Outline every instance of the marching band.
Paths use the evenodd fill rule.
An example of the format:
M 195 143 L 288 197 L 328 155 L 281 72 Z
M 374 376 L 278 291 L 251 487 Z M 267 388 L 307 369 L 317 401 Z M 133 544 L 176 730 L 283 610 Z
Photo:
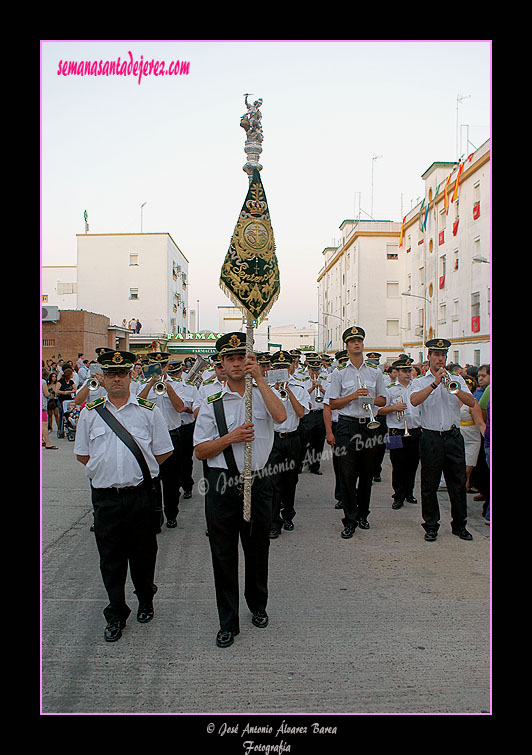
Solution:
M 341 510 L 341 539 L 352 539 L 357 528 L 368 530 L 372 484 L 380 478 L 380 465 L 387 449 L 392 467 L 392 509 L 397 512 L 405 503 L 417 504 L 414 492 L 417 473 L 421 469 L 421 516 L 426 542 L 435 542 L 441 521 L 436 491 L 444 475 L 451 503 L 451 532 L 466 541 L 473 538 L 467 530 L 466 475 L 464 441 L 460 432 L 460 407 L 478 404 L 461 375 L 449 375 L 445 368 L 450 342 L 445 339 L 428 340 L 428 370 L 412 378 L 412 359 L 403 354 L 391 365 L 388 383 L 379 363 L 381 353 L 364 351 L 365 331 L 354 325 L 343 332 L 344 349 L 333 355 L 282 349 L 272 354 L 245 354 L 245 333 L 229 333 L 220 338 L 214 356 L 181 362 L 165 351 L 155 351 L 141 357 L 103 347 L 96 350 L 90 373 L 75 395 L 75 404 L 81 409 L 74 451 L 89 475 L 94 502 L 114 497 L 108 491 L 136 491 L 142 483 L 136 478 L 115 480 L 118 463 L 115 452 L 103 453 L 99 435 L 108 431 L 92 410 L 107 406 L 119 418 L 125 404 L 132 415 L 131 433 L 149 452 L 150 458 L 159 457 L 159 469 L 151 478 L 157 516 L 154 533 L 177 527 L 180 498 L 192 497 L 194 456 L 202 462 L 207 530 L 212 557 L 220 625 L 216 643 L 227 648 L 239 632 L 237 554 L 235 549 L 240 537 L 246 558 L 246 598 L 256 627 L 266 627 L 268 553 L 270 541 L 295 528 L 298 480 L 305 469 L 320 476 L 322 460 L 332 457 L 335 509 Z M 115 597 L 123 594 L 123 576 L 118 588 L 109 575 L 114 551 L 107 534 L 115 525 L 110 514 L 103 525 L 101 504 L 95 504 L 95 532 L 102 555 L 102 576 L 110 594 L 105 640 L 118 640 L 130 609 Z M 252 525 L 247 530 L 241 520 L 241 480 L 246 442 L 253 445 Z M 150 539 L 151 559 L 144 578 L 136 576 L 144 591 L 137 620 L 147 623 L 153 615 L 152 595 L 154 544 Z M 252 376 L 253 423 L 244 422 L 244 378 L 248 372 Z M 118 405 L 109 393 L 110 386 L 121 395 Z M 137 508 L 142 504 L 136 492 L 132 499 Z M 235 480 L 227 484 L 227 475 L 234 472 Z M 116 445 L 106 440 L 106 448 L 115 449 Z M 157 428 L 157 436 L 150 436 L 152 426 Z

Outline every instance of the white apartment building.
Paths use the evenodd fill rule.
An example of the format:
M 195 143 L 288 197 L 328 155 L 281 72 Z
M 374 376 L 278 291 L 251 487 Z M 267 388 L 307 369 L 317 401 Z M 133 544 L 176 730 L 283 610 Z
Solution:
M 68 310 L 77 309 L 77 266 L 42 266 L 41 271 L 41 299 L 43 305 L 56 306 L 62 310 Z
M 113 324 L 121 324 L 125 318 L 127 323 L 133 318 L 141 321 L 143 333 L 159 334 L 168 333 L 172 334 L 185 332 L 187 328 L 188 290 L 188 261 L 168 233 L 125 234 L 77 234 L 77 308 L 107 315 Z
M 254 330 L 254 350 L 260 352 L 268 352 L 273 353 L 279 349 L 288 350 L 296 348 L 312 350 L 317 349 L 317 331 L 314 327 L 298 329 L 294 325 L 270 326 L 268 317 L 265 317 Z M 233 331 L 246 332 L 246 325 L 241 308 L 230 306 L 218 306 L 219 318 L 219 331 L 225 333 Z
M 490 140 L 458 164 L 434 162 L 422 176 L 425 186 L 425 199 L 407 214 L 403 222 L 346 220 L 341 224 L 342 240 L 338 247 L 328 247 L 323 250 L 324 264 L 318 275 L 320 346 L 331 352 L 343 347 L 342 331 L 356 323 L 366 331 L 365 350 L 382 352 L 382 361 L 390 362 L 400 353 L 407 353 L 417 362 L 426 358 L 425 342 L 434 336 L 450 339 L 449 361 L 481 365 L 490 361 Z
M 377 351 L 382 354 L 382 361 L 393 361 L 401 352 L 401 295 L 405 279 L 405 252 L 399 248 L 401 223 L 392 221 L 344 220 L 340 226 L 342 238 L 339 247 L 327 247 L 323 250 L 324 264 L 318 275 L 319 349 L 331 354 L 343 348 L 342 333 L 350 326 L 356 324 L 363 328 L 366 334 L 365 347 L 366 351 Z
M 479 365 L 490 361 L 490 238 L 491 215 L 490 192 L 491 179 L 490 166 L 490 140 L 462 161 L 461 167 L 453 163 L 434 162 L 422 176 L 425 183 L 425 200 L 407 214 L 403 227 L 403 247 L 407 258 L 405 294 L 402 298 L 403 348 L 418 362 L 426 353 L 424 342 L 433 337 L 447 338 L 452 344 L 449 353 L 449 361 Z

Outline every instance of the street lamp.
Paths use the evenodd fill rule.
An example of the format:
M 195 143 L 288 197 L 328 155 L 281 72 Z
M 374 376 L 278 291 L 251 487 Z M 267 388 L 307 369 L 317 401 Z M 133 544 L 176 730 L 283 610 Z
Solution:
M 476 255 L 472 257 L 472 261 L 475 262 L 481 263 L 485 263 L 489 264 L 489 260 L 484 257 L 480 255 Z
M 404 296 L 409 296 L 419 298 L 421 298 L 430 303 L 431 303 L 431 299 L 428 298 L 424 296 L 418 295 L 413 294 L 409 292 L 401 292 L 401 295 Z
M 318 321 L 316 321 L 308 320 L 309 323 L 316 324 L 326 329 L 326 326 Z M 317 334 L 318 340 L 317 347 L 315 343 L 315 348 L 317 348 L 318 353 L 319 351 L 319 331 L 318 329 Z
M 141 209 L 141 234 L 143 231 L 143 221 L 142 223 L 143 214 L 142 212 L 143 208 L 147 203 L 148 202 L 143 202 L 145 203 L 141 204 L 140 211 Z
M 372 160 L 372 167 L 371 188 L 371 215 L 373 219 L 373 188 L 374 182 L 373 178 L 374 170 L 374 164 L 376 160 L 383 157 L 382 155 L 373 155 Z

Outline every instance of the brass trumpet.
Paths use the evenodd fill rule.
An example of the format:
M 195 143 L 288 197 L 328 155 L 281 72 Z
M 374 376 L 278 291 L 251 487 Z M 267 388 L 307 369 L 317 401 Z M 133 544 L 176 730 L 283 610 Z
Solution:
M 161 380 L 156 382 L 153 386 L 153 390 L 155 394 L 159 396 L 163 395 L 168 392 L 164 381 Z
M 363 403 L 362 405 L 365 411 L 368 411 L 370 416 L 370 421 L 368 424 L 368 429 L 376 429 L 380 426 L 380 422 L 375 419 L 372 408 L 371 404 L 368 400 L 364 402 L 364 399 L 370 397 L 362 397 Z M 358 382 L 359 384 L 359 388 L 367 388 L 361 381 L 359 375 L 357 375 Z
M 448 372 L 445 373 L 442 379 L 442 383 L 448 392 L 453 395 L 457 393 L 460 389 L 460 383 L 457 381 L 452 379 Z
M 279 393 L 279 398 L 280 396 L 281 401 L 285 402 L 289 399 L 288 393 L 286 389 L 287 384 L 285 381 L 284 383 L 278 384 L 276 386 Z
M 94 377 L 89 379 L 88 388 L 89 386 L 89 391 L 93 391 L 97 390 L 100 386 L 100 385 L 99 381 L 95 378 Z
M 405 410 L 401 410 L 397 412 L 397 419 L 400 420 L 404 420 L 404 423 L 405 433 L 404 437 L 407 437 L 411 435 L 408 431 L 406 416 L 406 412 Z M 399 402 L 406 403 L 405 399 L 401 394 L 399 397 Z

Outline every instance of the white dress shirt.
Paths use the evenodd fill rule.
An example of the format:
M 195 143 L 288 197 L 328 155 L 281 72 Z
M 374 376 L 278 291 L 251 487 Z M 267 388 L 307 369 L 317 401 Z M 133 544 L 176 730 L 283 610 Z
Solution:
M 85 473 L 95 488 L 136 486 L 143 481 L 143 474 L 133 454 L 95 410 L 84 407 L 79 415 L 74 446 L 74 454 L 91 457 L 85 467 Z M 144 455 L 152 478 L 159 474 L 159 467 L 155 456 L 173 451 L 173 446 L 164 417 L 157 407 L 150 409 L 140 406 L 136 397 L 131 395 L 124 406 L 118 409 L 107 399 L 104 405 L 130 433 L 136 441 Z
M 168 430 L 174 430 L 180 427 L 182 423 L 182 417 L 186 415 L 177 411 L 172 404 L 167 392 L 161 395 L 156 394 L 152 386 L 147 396 L 148 400 L 153 401 L 161 411 L 167 423 Z M 168 378 L 163 382 L 170 383 L 176 394 L 183 400 L 183 397 L 179 395 L 178 390 L 179 382 L 171 378 Z
M 368 389 L 370 395 L 353 400 L 338 410 L 338 417 L 344 416 L 358 418 L 370 418 L 369 411 L 363 408 L 364 403 L 374 404 L 376 396 L 386 396 L 385 382 L 381 371 L 364 363 L 357 369 L 350 360 L 345 365 L 335 370 L 330 376 L 329 399 L 343 398 L 355 392 L 360 386 L 358 381 L 359 377 L 362 385 Z
M 192 409 L 196 400 L 198 390 L 194 384 L 189 384 L 180 379 L 169 378 L 170 381 L 175 392 L 182 400 L 186 408 Z M 186 411 L 180 413 L 182 425 L 192 424 L 195 421 L 193 413 Z
M 273 420 L 265 404 L 259 389 L 253 387 L 252 398 L 252 419 L 255 439 L 252 443 L 252 470 L 257 471 L 263 469 L 268 459 L 274 440 Z M 215 417 L 213 404 L 204 399 L 197 415 L 193 438 L 194 447 L 203 442 L 215 440 L 220 437 Z M 223 401 L 228 433 L 245 423 L 245 397 L 235 392 L 230 391 L 227 384 L 221 389 L 222 395 L 219 400 Z M 231 444 L 237 466 L 240 473 L 244 471 L 244 454 L 245 442 Z M 207 460 L 208 467 L 228 469 L 223 452 L 219 454 Z
M 450 393 L 441 382 L 419 406 L 421 425 L 423 429 L 438 431 L 448 431 L 453 425 L 460 427 L 460 401 L 457 396 Z M 430 370 L 426 374 L 414 379 L 410 395 L 424 389 L 434 382 L 434 376 Z M 461 390 L 468 392 L 469 390 L 465 381 L 460 375 L 453 375 L 452 379 L 459 382 Z
M 194 411 L 202 405 L 204 399 L 221 391 L 224 386 L 224 382 L 220 381 L 216 375 L 213 380 L 210 378 L 202 383 L 197 390 L 193 405 L 193 409 Z
M 410 401 L 410 395 L 413 389 L 414 380 L 410 380 L 409 385 L 405 387 L 396 379 L 396 382 L 386 386 L 386 406 L 392 405 L 403 399 L 406 404 L 405 417 L 404 419 L 398 419 L 397 412 L 392 412 L 385 415 L 386 417 L 387 426 L 391 428 L 404 430 L 405 426 L 405 419 L 408 429 L 419 428 L 421 424 L 420 413 L 420 406 L 413 407 Z

